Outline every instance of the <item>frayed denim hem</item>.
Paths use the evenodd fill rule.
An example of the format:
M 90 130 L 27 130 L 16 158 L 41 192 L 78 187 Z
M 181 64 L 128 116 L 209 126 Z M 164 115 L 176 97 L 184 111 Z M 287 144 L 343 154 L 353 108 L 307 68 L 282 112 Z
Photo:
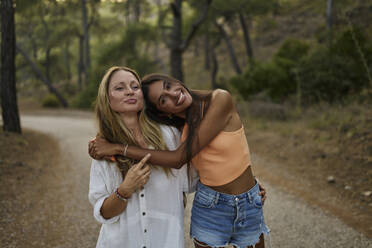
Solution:
M 260 238 L 261 234 L 264 234 L 264 237 L 265 247 L 272 248 L 272 244 L 271 239 L 270 230 L 265 230 L 261 232 L 257 239 L 258 240 L 252 243 L 254 244 L 243 245 L 245 246 L 240 246 L 234 243 L 229 243 L 222 245 L 210 245 L 197 239 L 195 238 L 197 237 L 191 237 L 192 241 L 198 245 L 202 247 L 221 248 L 227 247 L 231 245 L 232 245 L 236 248 L 245 248 L 251 246 L 254 248 L 259 241 L 259 236 Z M 268 246 L 266 246 L 266 241 L 268 241 Z
M 271 240 L 270 231 L 266 231 L 266 230 L 261 233 L 260 234 L 257 239 L 256 241 L 251 244 L 243 245 L 245 246 L 240 246 L 234 243 L 230 243 L 229 245 L 233 245 L 236 248 L 245 248 L 251 246 L 253 247 L 251 248 L 256 248 L 254 247 L 258 244 L 259 240 L 259 236 L 260 237 L 262 233 L 264 236 L 265 247 L 272 248 Z M 268 240 L 268 246 L 266 246 L 266 240 Z
M 191 237 L 192 241 L 198 245 L 202 247 L 207 247 L 218 248 L 222 248 L 227 247 L 231 244 L 220 245 L 214 246 L 208 245 L 210 244 L 205 244 L 206 243 L 202 241 L 201 242 L 198 238 L 197 240 L 196 237 Z M 201 243 L 205 243 L 203 244 Z

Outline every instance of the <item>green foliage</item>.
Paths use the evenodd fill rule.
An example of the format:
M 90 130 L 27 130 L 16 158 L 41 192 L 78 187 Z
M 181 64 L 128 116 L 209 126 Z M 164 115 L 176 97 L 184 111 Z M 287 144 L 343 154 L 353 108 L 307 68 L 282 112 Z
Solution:
M 120 40 L 104 44 L 97 59 L 97 64 L 93 71 L 92 77 L 87 88 L 73 100 L 73 106 L 80 108 L 91 108 L 97 94 L 98 87 L 105 72 L 107 70 L 112 66 L 126 66 L 135 69 L 140 76 L 150 73 L 154 71 L 154 66 L 153 59 L 149 57 L 147 51 L 143 51 L 143 48 L 147 46 L 147 43 L 151 41 L 155 38 L 155 34 L 152 30 L 152 26 L 142 23 L 136 23 L 128 26 Z
M 264 0 L 266 1 L 258 0 L 249 0 L 251 1 L 243 0 L 228 0 L 230 1 L 222 0 L 214 0 L 212 3 L 212 10 L 217 12 L 218 13 L 222 14 L 222 13 L 226 14 L 227 13 L 235 13 L 238 11 L 249 14 L 250 15 L 263 15 L 274 9 L 278 3 L 278 0 Z
M 320 100 L 329 102 L 342 101 L 350 94 L 357 94 L 364 88 L 368 87 L 369 80 L 367 71 L 372 63 L 372 48 L 366 37 L 356 29 L 353 31 L 358 44 L 353 39 L 351 31 L 347 30 L 338 37 L 331 48 L 325 47 L 320 47 L 311 54 L 300 66 L 299 71 L 300 87 L 306 102 L 316 102 Z M 366 59 L 367 67 L 363 64 L 362 56 Z M 361 49 L 359 53 L 357 46 Z
M 73 99 L 72 100 L 71 106 L 76 108 L 80 108 L 89 109 L 93 108 L 93 104 L 96 98 L 97 94 L 98 87 L 99 83 L 92 83 L 95 81 L 92 81 L 85 90 L 84 90 Z
M 97 60 L 98 62 L 97 67 L 104 70 L 108 69 L 111 65 L 123 65 L 134 68 L 139 74 L 149 73 L 153 68 L 152 62 L 148 55 L 147 51 L 141 52 L 142 48 L 147 46 L 147 43 L 152 41 L 155 37 L 155 32 L 152 31 L 153 29 L 151 25 L 139 23 L 128 26 L 120 40 L 111 42 L 108 44 L 103 44 L 102 51 L 99 55 Z M 100 70 L 101 75 L 102 70 Z
M 278 50 L 272 61 L 267 63 L 256 63 L 253 68 L 247 68 L 243 75 L 235 77 L 231 80 L 232 85 L 237 88 L 244 98 L 248 98 L 250 95 L 265 91 L 274 101 L 280 101 L 286 99 L 291 94 L 296 93 L 296 76 L 294 73 L 299 63 L 306 55 L 309 49 L 309 45 L 301 40 L 289 39 L 283 43 L 283 44 Z
M 289 88 L 295 88 L 295 86 L 292 86 L 287 71 L 275 63 L 271 62 L 267 63 L 256 63 L 252 70 L 246 70 L 242 75 L 232 78 L 230 82 L 240 93 L 244 97 L 242 98 L 248 99 L 250 95 L 256 94 L 263 91 L 267 93 L 271 98 L 275 100 L 279 100 L 286 96 L 288 93 L 286 89 Z
M 48 108 L 58 108 L 60 107 L 60 103 L 55 95 L 51 94 L 47 95 L 42 101 L 42 106 Z
M 276 53 L 274 57 L 274 59 L 283 58 L 297 63 L 298 62 L 305 56 L 306 56 L 310 48 L 309 44 L 301 40 L 293 39 L 295 38 L 290 38 L 285 41 L 281 46 Z
M 322 101 L 331 102 L 342 101 L 350 95 L 358 93 L 369 86 L 369 71 L 372 65 L 372 49 L 371 42 L 365 34 L 356 28 L 350 30 L 346 30 L 337 37 L 331 47 L 324 45 L 317 45 L 310 54 L 310 47 L 308 43 L 300 40 L 290 39 L 284 42 L 270 62 L 264 63 L 256 63 L 255 67 L 246 69 L 243 75 L 235 77 L 230 80 L 231 83 L 245 99 L 254 94 L 265 92 L 272 100 L 277 101 L 285 100 L 288 96 L 296 93 L 300 93 L 302 103 L 312 103 Z

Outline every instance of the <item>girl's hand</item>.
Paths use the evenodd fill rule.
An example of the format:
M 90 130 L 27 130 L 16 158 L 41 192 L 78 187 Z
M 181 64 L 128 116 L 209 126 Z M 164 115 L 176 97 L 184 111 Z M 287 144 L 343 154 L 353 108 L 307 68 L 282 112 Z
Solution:
M 99 137 L 96 137 L 94 140 L 90 141 L 88 145 L 89 149 L 88 148 L 89 154 L 90 156 L 95 159 L 102 159 L 105 157 L 109 157 L 115 155 L 116 155 L 117 151 L 115 148 L 117 147 L 117 144 L 113 144 L 108 142 L 108 141 L 103 138 Z
M 97 160 L 101 160 L 105 157 L 98 157 L 96 153 L 95 154 L 93 145 L 95 141 L 96 138 L 93 139 L 88 142 L 88 152 L 91 158 L 92 156 L 92 158 Z
M 262 198 L 262 203 L 263 205 L 266 199 L 266 191 L 264 187 L 259 183 L 258 183 L 260 191 L 259 194 Z
M 149 165 L 145 164 L 150 157 L 152 155 L 148 154 L 140 161 L 140 162 L 132 166 L 128 171 L 125 177 L 118 190 L 120 194 L 127 198 L 128 198 L 138 189 L 144 186 L 148 181 L 151 173 Z

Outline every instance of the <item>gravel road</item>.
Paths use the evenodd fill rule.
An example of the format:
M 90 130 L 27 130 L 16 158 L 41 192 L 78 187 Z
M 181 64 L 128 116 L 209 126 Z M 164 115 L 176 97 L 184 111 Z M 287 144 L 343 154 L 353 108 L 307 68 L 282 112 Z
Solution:
M 49 134 L 56 138 L 59 142 L 61 153 L 61 164 L 56 166 L 55 172 L 56 176 L 50 177 L 50 188 L 44 196 L 49 209 L 58 209 L 58 214 L 49 212 L 44 209 L 35 209 L 29 210 L 35 213 L 46 212 L 47 218 L 41 218 L 40 222 L 54 223 L 52 228 L 46 230 L 36 238 L 31 236 L 29 238 L 34 238 L 38 247 L 94 247 L 99 231 L 99 224 L 93 219 L 91 206 L 87 199 L 89 181 L 90 159 L 87 154 L 87 141 L 96 134 L 93 119 L 86 113 L 82 118 L 78 113 L 66 115 L 62 113 L 55 116 L 49 115 L 45 116 L 41 115 L 34 116 L 28 115 L 22 115 L 22 126 Z M 310 206 L 304 202 L 275 188 L 267 182 L 263 182 L 268 192 L 268 198 L 265 204 L 265 215 L 266 221 L 271 230 L 271 239 L 272 247 L 286 247 L 290 248 L 311 247 L 353 247 L 357 248 L 372 247 L 372 240 L 365 237 L 346 225 L 336 218 L 316 207 Z M 190 207 L 193 195 L 189 195 L 189 199 L 185 219 L 189 221 L 185 224 L 187 233 L 189 223 Z M 192 247 L 187 239 L 188 247 Z

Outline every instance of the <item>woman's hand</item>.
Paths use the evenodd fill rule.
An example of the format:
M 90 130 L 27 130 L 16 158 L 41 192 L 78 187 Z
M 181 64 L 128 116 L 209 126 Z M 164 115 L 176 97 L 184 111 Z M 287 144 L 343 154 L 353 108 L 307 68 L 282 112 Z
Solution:
M 259 194 L 262 198 L 262 203 L 263 205 L 266 199 L 266 191 L 264 187 L 259 183 L 258 183 L 260 191 Z
M 132 166 L 128 171 L 125 177 L 118 190 L 120 194 L 127 198 L 128 198 L 138 189 L 142 187 L 148 182 L 150 175 L 151 171 L 149 165 L 145 164 L 150 157 L 152 155 L 148 154 L 140 161 L 140 162 Z
M 90 156 L 95 159 L 99 160 L 104 158 L 105 157 L 109 157 L 117 154 L 117 148 L 118 144 L 114 144 L 110 143 L 106 140 L 105 139 L 100 137 L 96 137 L 96 138 L 90 141 L 88 145 L 88 151 Z

